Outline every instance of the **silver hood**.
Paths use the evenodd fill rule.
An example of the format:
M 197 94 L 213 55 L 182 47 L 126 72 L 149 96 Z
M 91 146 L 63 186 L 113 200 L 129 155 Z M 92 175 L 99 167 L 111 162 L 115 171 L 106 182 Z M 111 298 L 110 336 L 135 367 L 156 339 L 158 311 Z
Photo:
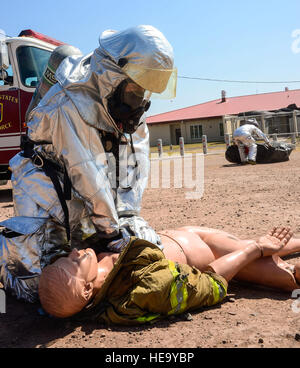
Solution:
M 173 68 L 173 51 L 172 47 L 162 33 L 152 26 L 146 25 L 139 26 L 130 28 L 124 31 L 118 32 L 109 30 L 102 33 L 99 38 L 99 42 L 100 46 L 91 54 L 84 57 L 70 57 L 65 59 L 61 64 L 57 70 L 55 76 L 59 84 L 74 104 L 82 118 L 86 123 L 99 129 L 111 132 L 118 129 L 108 111 L 107 104 L 108 98 L 113 94 L 117 87 L 123 80 L 128 78 L 126 71 L 129 67 L 133 65 L 145 70 L 160 71 L 164 69 L 169 70 Z M 127 59 L 127 66 L 123 70 L 118 64 L 120 59 Z M 142 86 L 151 91 L 151 86 Z M 82 93 L 85 93 L 85 99 L 82 98 Z M 89 107 L 87 110 L 87 102 Z

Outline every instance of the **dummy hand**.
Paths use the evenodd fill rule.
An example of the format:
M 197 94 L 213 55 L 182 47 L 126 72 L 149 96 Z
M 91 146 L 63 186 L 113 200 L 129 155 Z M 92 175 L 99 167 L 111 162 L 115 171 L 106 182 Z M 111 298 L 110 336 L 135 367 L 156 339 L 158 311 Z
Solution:
M 280 250 L 286 245 L 293 235 L 291 229 L 288 227 L 275 227 L 265 236 L 260 237 L 256 243 L 257 246 L 261 249 L 263 257 L 272 255 Z

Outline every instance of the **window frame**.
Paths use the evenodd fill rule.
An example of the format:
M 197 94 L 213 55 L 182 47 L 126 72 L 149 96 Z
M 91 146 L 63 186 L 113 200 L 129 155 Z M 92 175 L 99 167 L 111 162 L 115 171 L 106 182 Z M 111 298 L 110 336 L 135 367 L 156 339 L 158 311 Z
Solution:
M 197 140 L 202 139 L 203 132 L 203 128 L 202 124 L 193 124 L 191 125 L 190 126 L 190 132 L 191 140 Z
M 35 89 L 39 81 L 42 76 L 52 52 L 52 50 L 47 49 L 40 47 L 36 45 L 19 45 L 16 49 L 15 53 L 18 69 L 19 74 L 20 82 L 24 87 L 31 89 Z M 45 54 L 48 53 L 49 55 L 44 65 L 38 70 L 37 67 L 35 66 L 37 58 L 31 57 L 33 69 L 35 73 L 36 74 L 31 77 L 27 76 L 24 76 L 24 69 L 21 62 L 20 57 L 20 50 L 26 48 L 36 49 L 45 53 Z M 36 84 L 34 85 L 30 85 L 26 83 L 26 80 L 32 78 L 36 78 Z M 39 74 L 35 72 L 39 71 Z

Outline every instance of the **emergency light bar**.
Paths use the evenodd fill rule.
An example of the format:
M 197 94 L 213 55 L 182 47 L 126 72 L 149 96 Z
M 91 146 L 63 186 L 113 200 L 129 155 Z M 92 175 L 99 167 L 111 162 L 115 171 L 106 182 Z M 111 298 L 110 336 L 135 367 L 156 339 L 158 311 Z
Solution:
M 50 37 L 34 31 L 29 29 L 21 31 L 18 37 L 32 37 L 43 41 L 57 46 L 63 45 L 66 44 L 62 42 Z

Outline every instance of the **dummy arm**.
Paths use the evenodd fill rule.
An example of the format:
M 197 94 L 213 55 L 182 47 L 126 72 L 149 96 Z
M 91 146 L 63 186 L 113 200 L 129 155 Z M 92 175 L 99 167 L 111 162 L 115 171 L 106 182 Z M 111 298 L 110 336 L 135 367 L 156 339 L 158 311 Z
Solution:
M 214 261 L 208 265 L 208 269 L 224 277 L 228 282 L 243 268 L 251 262 L 261 257 L 270 256 L 284 247 L 288 242 L 292 236 L 291 229 L 283 227 L 284 228 L 274 228 L 268 235 L 264 236 L 253 242 L 243 249 L 230 253 Z

